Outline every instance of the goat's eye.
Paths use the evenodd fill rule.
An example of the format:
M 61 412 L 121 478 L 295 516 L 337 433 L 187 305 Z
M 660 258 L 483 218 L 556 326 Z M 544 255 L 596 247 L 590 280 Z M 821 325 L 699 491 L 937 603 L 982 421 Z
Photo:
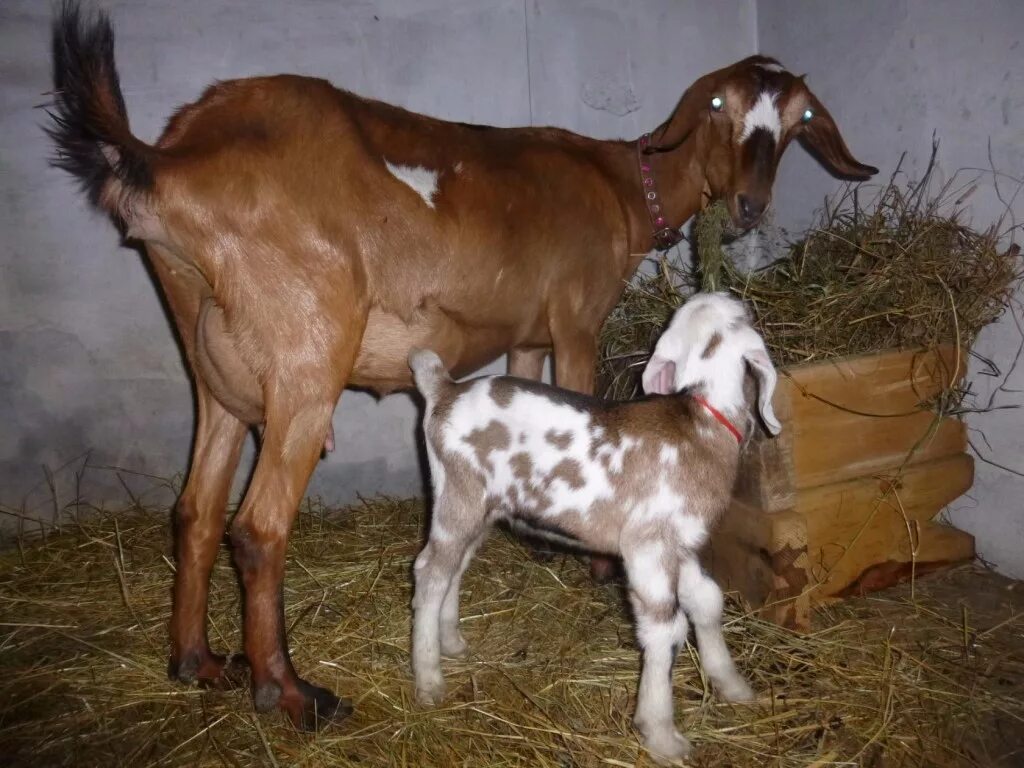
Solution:
M 711 100 L 710 104 L 712 111 L 719 112 L 721 111 L 724 105 L 724 100 L 719 96 L 714 96 Z
M 814 116 L 814 111 L 810 108 L 806 108 L 802 114 L 801 118 L 801 122 L 806 124 L 811 121 Z

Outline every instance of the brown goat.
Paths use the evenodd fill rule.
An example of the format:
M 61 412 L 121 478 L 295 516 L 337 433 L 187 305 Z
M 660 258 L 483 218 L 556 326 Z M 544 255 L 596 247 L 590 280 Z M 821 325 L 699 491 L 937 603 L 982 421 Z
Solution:
M 57 164 L 76 175 L 94 203 L 120 221 L 127 236 L 142 243 L 169 304 L 196 385 L 198 416 L 191 468 L 178 508 L 170 673 L 180 681 L 219 684 L 225 676 L 225 659 L 211 652 L 206 629 L 208 578 L 225 529 L 225 506 L 248 425 L 264 424 L 257 467 L 229 534 L 245 593 L 244 640 L 257 710 L 283 709 L 298 726 L 312 726 L 350 711 L 332 693 L 299 679 L 289 658 L 283 621 L 282 587 L 287 539 L 301 499 L 329 433 L 332 411 L 349 384 L 385 393 L 413 385 L 406 360 L 412 347 L 431 347 L 457 376 L 508 353 L 511 374 L 538 379 L 545 356 L 552 351 L 557 384 L 588 394 L 593 388 L 597 333 L 643 256 L 692 216 L 708 196 L 726 200 L 736 224 L 752 227 L 767 207 L 778 158 L 794 136 L 802 139 L 837 173 L 863 179 L 876 171 L 851 157 L 831 117 L 802 81 L 768 58 L 753 57 L 699 79 L 648 141 L 599 141 L 554 128 L 503 129 L 447 122 L 353 95 L 318 79 L 286 75 L 221 82 L 175 115 L 154 147 L 131 135 L 114 62 L 112 29 L 106 16 L 84 20 L 73 3 L 66 3 L 54 24 Z

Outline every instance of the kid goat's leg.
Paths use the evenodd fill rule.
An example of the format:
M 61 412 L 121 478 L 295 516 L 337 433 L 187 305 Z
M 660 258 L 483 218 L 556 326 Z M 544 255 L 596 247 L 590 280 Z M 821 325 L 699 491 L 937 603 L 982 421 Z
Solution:
M 444 683 L 440 665 L 442 646 L 441 632 L 442 608 L 451 587 L 457 588 L 458 576 L 471 558 L 472 550 L 485 533 L 483 489 L 474 491 L 471 495 L 454 494 L 447 488 L 435 501 L 428 541 L 416 559 L 414 569 L 415 584 L 412 661 L 417 699 L 422 704 L 435 705 L 443 701 Z M 454 597 L 454 610 L 457 623 L 457 590 Z
M 460 589 L 462 577 L 473 556 L 486 536 L 486 531 L 469 544 L 464 553 L 460 565 L 452 577 L 440 611 L 440 647 L 442 655 L 452 658 L 459 658 L 465 656 L 468 651 L 468 647 L 459 629 L 459 611 Z
M 723 637 L 722 622 L 723 596 L 717 584 L 703 572 L 696 559 L 687 559 L 681 564 L 678 592 L 680 603 L 689 615 L 694 625 L 702 666 L 721 697 L 728 701 L 751 701 L 754 697 L 753 690 L 737 671 Z
M 641 734 L 644 746 L 657 758 L 679 759 L 689 754 L 691 747 L 687 739 L 677 731 L 674 724 L 672 690 L 672 669 L 676 648 L 686 641 L 687 620 L 676 599 L 675 586 L 678 571 L 675 558 L 662 543 L 655 541 L 641 544 L 624 555 L 632 606 L 635 614 L 637 637 L 643 653 L 643 663 L 639 685 L 634 723 Z

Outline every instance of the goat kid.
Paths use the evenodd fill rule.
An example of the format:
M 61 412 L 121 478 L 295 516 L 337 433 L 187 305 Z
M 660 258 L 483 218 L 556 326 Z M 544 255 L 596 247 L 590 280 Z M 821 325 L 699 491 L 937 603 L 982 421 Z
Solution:
M 350 711 L 332 692 L 299 678 L 289 657 L 283 617 L 282 586 L 288 532 L 325 442 L 331 447 L 331 415 L 344 388 L 355 385 L 383 394 L 413 385 L 406 360 L 412 347 L 433 348 L 457 375 L 466 374 L 508 352 L 510 373 L 539 380 L 546 355 L 552 354 L 555 380 L 562 388 L 592 393 L 598 331 L 645 253 L 660 246 L 709 199 L 725 199 L 737 225 L 752 227 L 768 205 L 778 160 L 792 139 L 804 142 L 836 173 L 863 179 L 877 170 L 854 160 L 831 117 L 803 81 L 767 57 L 753 56 L 697 79 L 662 126 L 638 141 L 600 141 L 555 128 L 496 128 L 443 121 L 346 92 L 321 79 L 289 75 L 221 81 L 178 111 L 152 146 L 132 135 L 114 58 L 114 34 L 106 16 L 84 17 L 73 2 L 64 2 L 53 29 L 56 164 L 75 175 L 92 203 L 115 218 L 129 238 L 142 245 L 167 304 L 195 383 L 197 419 L 191 466 L 176 512 L 176 570 L 170 633 L 170 677 L 219 686 L 225 679 L 225 657 L 211 649 L 207 629 L 208 580 L 226 525 L 226 501 L 249 426 L 263 426 L 258 463 L 229 533 L 244 589 L 244 651 L 251 667 L 254 702 L 259 710 L 283 709 L 298 726 L 312 727 Z
M 730 701 L 750 700 L 754 694 L 735 668 L 722 635 L 722 592 L 701 569 L 696 555 L 731 498 L 743 437 L 754 429 L 756 410 L 770 434 L 781 430 L 770 403 L 777 377 L 762 339 L 752 327 L 742 302 L 722 294 L 699 294 L 680 308 L 659 340 L 643 375 L 644 392 L 655 396 L 636 402 L 611 403 L 512 377 L 487 377 L 455 384 L 435 352 L 420 349 L 409 356 L 416 384 L 427 402 L 424 429 L 434 494 L 434 509 L 428 540 L 415 563 L 413 663 L 417 699 L 426 704 L 439 704 L 444 693 L 440 656 L 462 656 L 468 649 L 458 627 L 460 579 L 494 521 L 507 518 L 515 525 L 595 552 L 623 557 L 643 660 L 634 721 L 648 750 L 661 759 L 682 758 L 691 746 L 673 725 L 671 673 L 675 648 L 687 640 L 688 618 L 693 622 L 704 668 L 721 696 Z

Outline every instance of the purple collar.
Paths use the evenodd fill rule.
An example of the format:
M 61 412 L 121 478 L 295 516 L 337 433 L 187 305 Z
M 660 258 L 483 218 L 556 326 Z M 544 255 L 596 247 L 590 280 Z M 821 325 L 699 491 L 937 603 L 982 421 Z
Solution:
M 682 235 L 679 230 L 670 227 L 667 223 L 663 204 L 657 189 L 657 185 L 650 160 L 644 154 L 644 150 L 650 145 L 651 133 L 646 133 L 637 140 L 637 152 L 639 169 L 646 206 L 652 225 L 655 248 L 660 251 L 668 250 L 679 243 L 682 239 Z

